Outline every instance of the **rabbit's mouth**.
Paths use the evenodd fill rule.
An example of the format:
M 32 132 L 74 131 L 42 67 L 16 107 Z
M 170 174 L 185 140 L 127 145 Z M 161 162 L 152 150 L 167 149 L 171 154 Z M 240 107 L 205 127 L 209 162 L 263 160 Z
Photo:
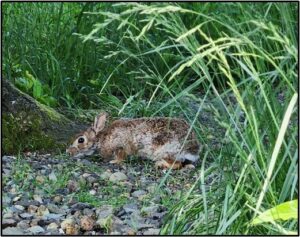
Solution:
M 69 154 L 71 158 L 79 159 L 84 157 L 93 155 L 94 154 L 96 150 L 96 146 L 93 146 L 85 150 L 78 150 L 78 148 L 74 147 L 69 148 L 66 152 Z

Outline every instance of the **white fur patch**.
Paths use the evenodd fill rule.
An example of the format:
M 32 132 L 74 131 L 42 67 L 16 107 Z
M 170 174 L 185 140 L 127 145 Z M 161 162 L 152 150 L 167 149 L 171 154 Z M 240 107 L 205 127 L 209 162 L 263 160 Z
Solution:
M 188 153 L 185 152 L 181 154 L 181 155 L 184 160 L 188 160 L 194 162 L 195 162 L 199 159 L 199 155 L 195 155 Z

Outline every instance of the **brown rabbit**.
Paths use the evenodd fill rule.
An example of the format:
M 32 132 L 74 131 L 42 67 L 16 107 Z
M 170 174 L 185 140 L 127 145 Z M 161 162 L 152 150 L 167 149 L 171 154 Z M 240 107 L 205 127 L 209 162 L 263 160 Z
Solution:
M 97 150 L 104 159 L 110 159 L 115 158 L 109 163 L 119 163 L 123 161 L 127 155 L 135 155 L 148 158 L 154 161 L 157 167 L 178 169 L 182 167 L 184 163 L 189 163 L 197 161 L 199 157 L 200 147 L 194 131 L 190 130 L 190 127 L 185 120 L 180 119 L 160 117 L 152 118 L 122 119 L 113 121 L 110 125 L 106 125 L 107 113 L 100 113 L 95 119 L 93 126 L 89 128 L 85 131 L 78 135 L 73 143 L 65 152 L 76 158 L 79 158 L 88 155 L 93 155 Z

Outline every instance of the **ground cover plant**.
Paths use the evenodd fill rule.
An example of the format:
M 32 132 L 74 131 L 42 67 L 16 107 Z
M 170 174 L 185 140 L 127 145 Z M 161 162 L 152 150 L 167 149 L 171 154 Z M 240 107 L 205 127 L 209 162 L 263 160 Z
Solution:
M 11 81 L 20 89 L 42 103 L 64 112 L 67 116 L 77 119 L 87 116 L 86 121 L 93 121 L 94 111 L 106 110 L 115 118 L 120 117 L 165 116 L 185 118 L 195 130 L 202 145 L 202 150 L 199 163 L 188 181 L 190 185 L 169 200 L 164 193 L 162 203 L 168 210 L 159 229 L 160 234 L 237 234 L 241 235 L 296 234 L 298 229 L 297 207 L 298 193 L 298 36 L 298 3 L 211 3 L 24 3 L 2 3 L 3 17 L 3 77 Z M 103 205 L 83 187 L 80 192 L 75 193 L 75 200 L 98 206 Z M 169 181 L 181 175 L 168 170 L 157 182 L 158 192 L 163 192 Z M 15 182 L 20 183 L 32 170 L 26 164 L 24 172 L 15 173 Z M 62 178 L 59 188 L 49 185 L 48 194 L 67 185 L 68 174 Z M 122 206 L 126 201 L 126 195 L 111 199 L 111 205 Z M 104 194 L 119 195 L 122 191 L 118 190 Z M 126 165 L 135 166 L 134 156 Z M 110 184 L 105 184 L 104 189 L 111 190 Z

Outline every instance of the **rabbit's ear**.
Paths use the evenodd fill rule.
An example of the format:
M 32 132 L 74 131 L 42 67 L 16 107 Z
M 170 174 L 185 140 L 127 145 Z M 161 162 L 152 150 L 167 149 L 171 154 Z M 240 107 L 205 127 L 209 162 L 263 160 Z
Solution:
M 96 132 L 97 135 L 101 130 L 103 130 L 104 129 L 107 118 L 107 113 L 103 112 L 104 113 L 100 113 L 97 117 L 96 115 L 93 127 Z

